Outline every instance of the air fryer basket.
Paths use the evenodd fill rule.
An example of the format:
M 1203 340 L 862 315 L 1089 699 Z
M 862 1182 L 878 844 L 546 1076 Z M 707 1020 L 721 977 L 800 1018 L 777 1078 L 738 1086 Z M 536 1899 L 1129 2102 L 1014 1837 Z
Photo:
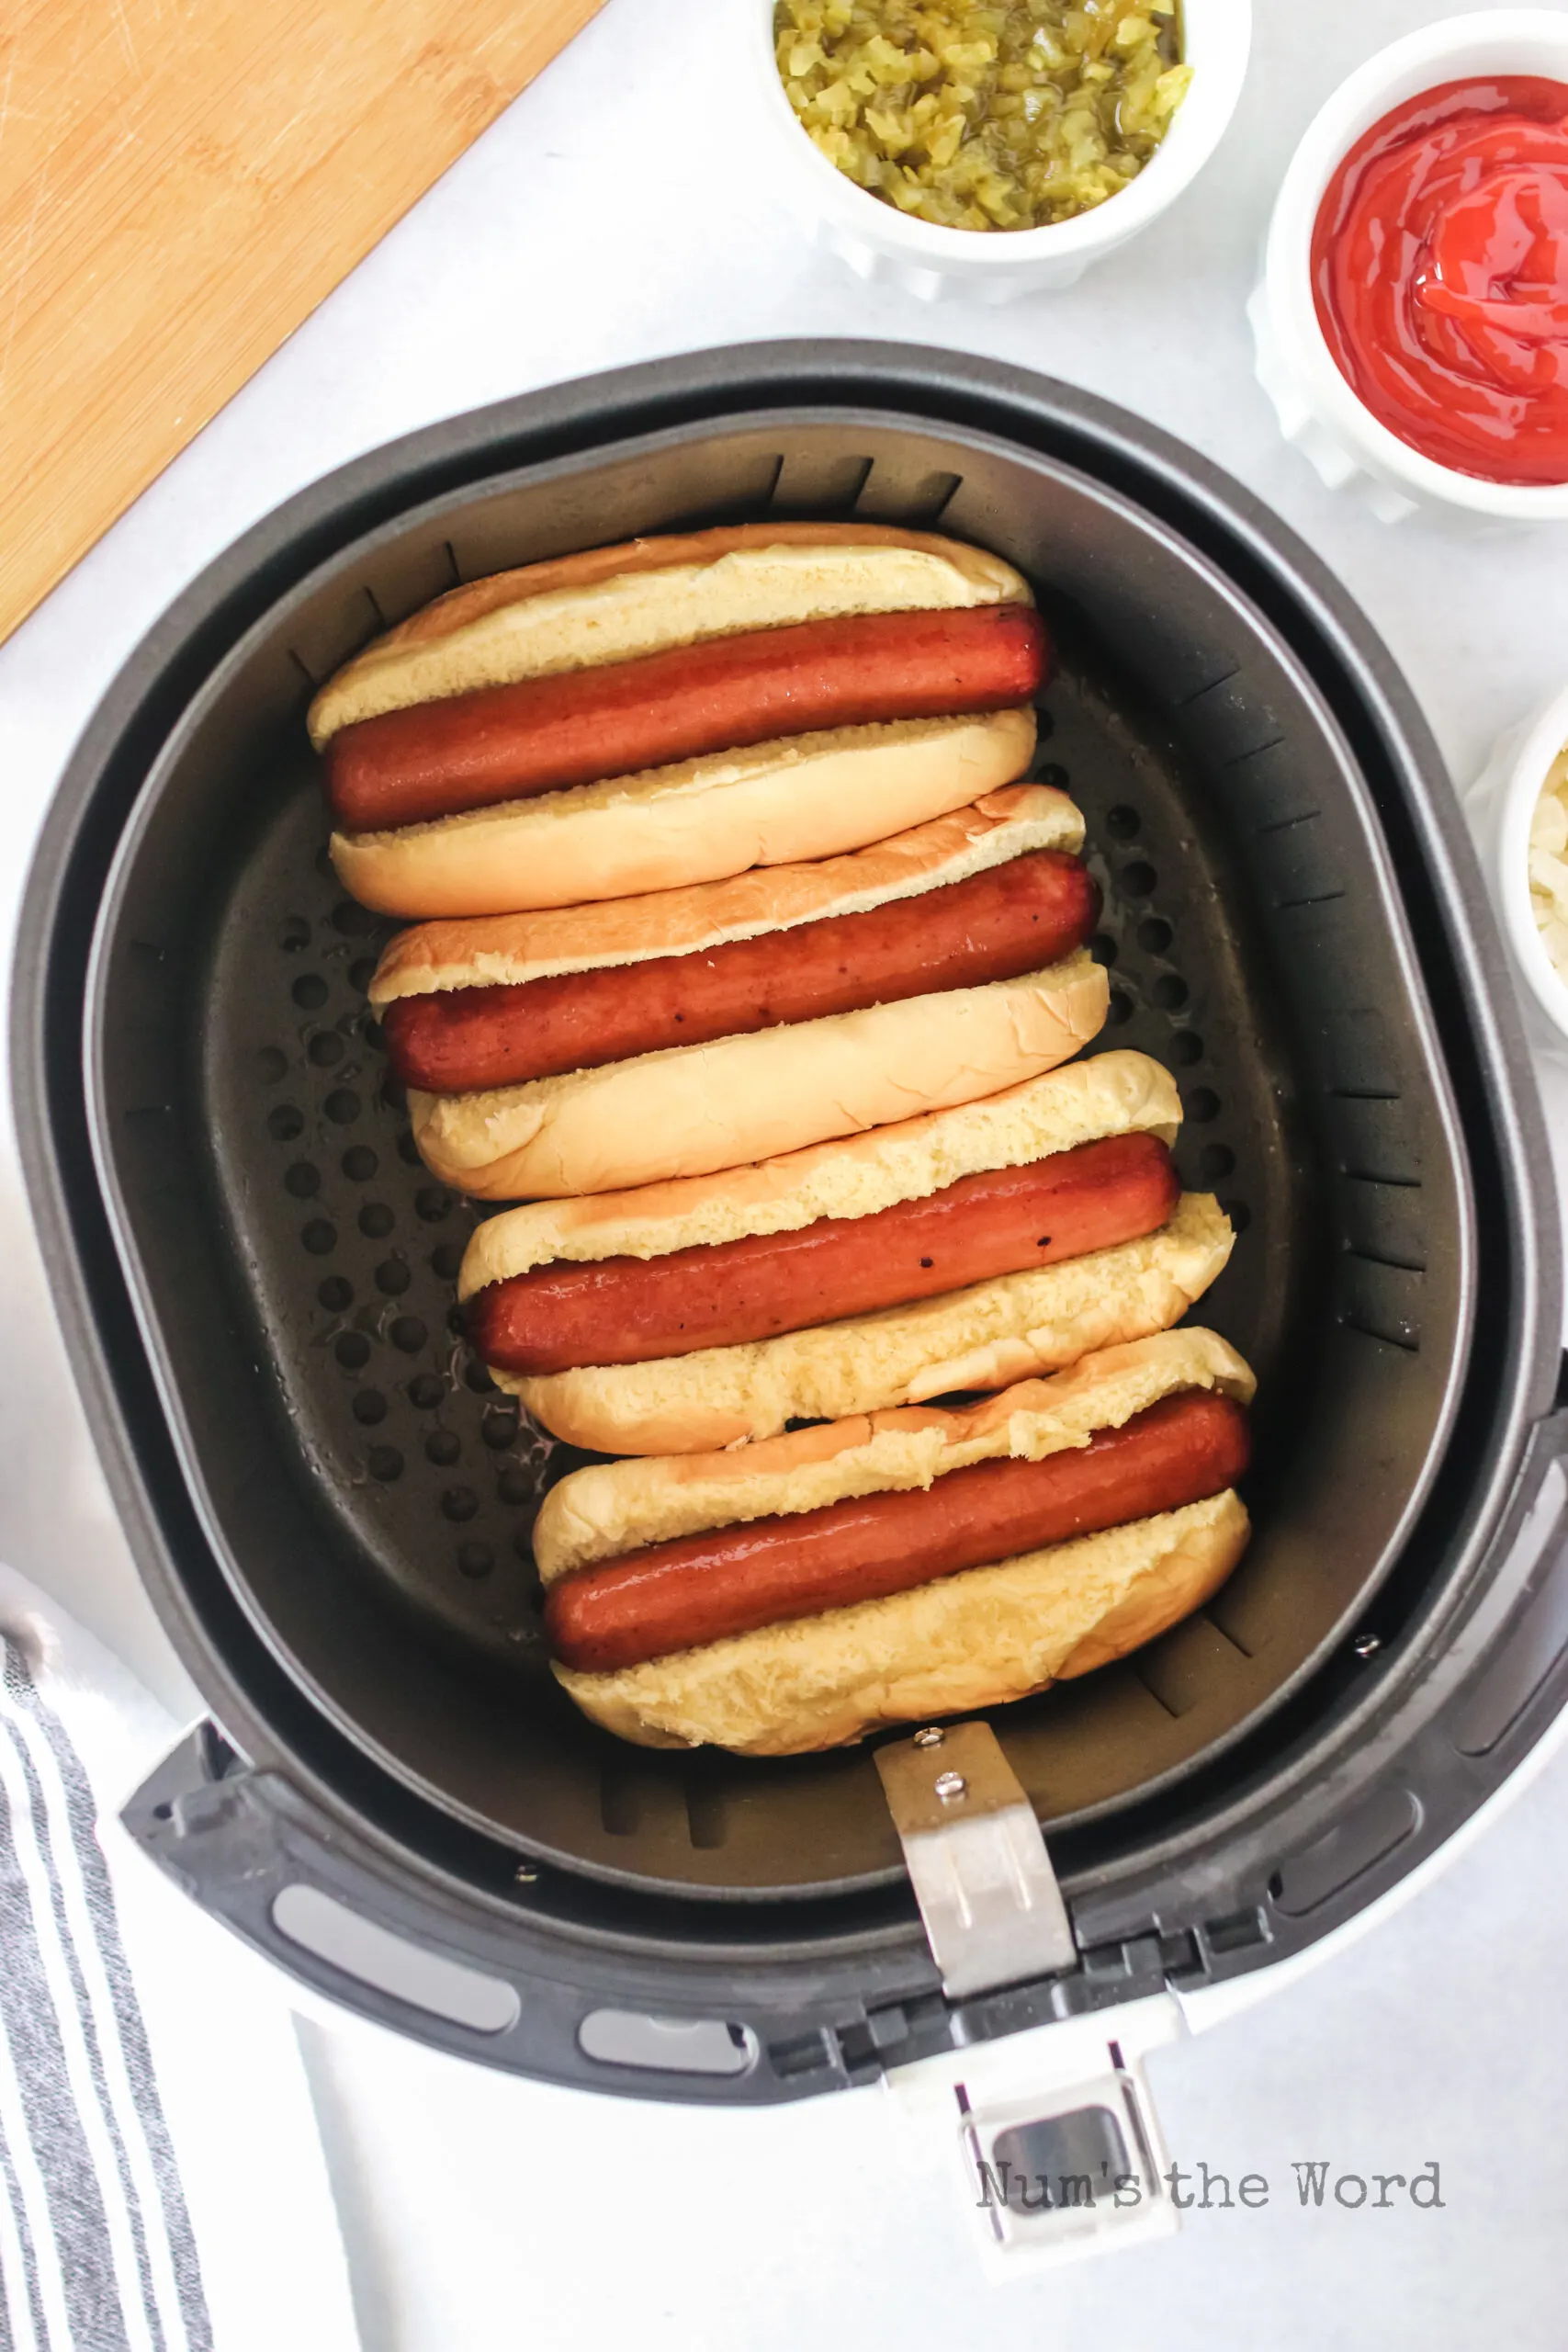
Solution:
M 219 670 L 156 765 L 106 897 L 89 1009 L 97 1147 L 167 1393 L 233 1583 L 296 1678 L 379 1762 L 474 1826 L 542 1857 L 682 1891 L 825 1893 L 902 1868 L 879 1781 L 863 1751 L 792 1764 L 634 1751 L 584 1722 L 547 1673 L 527 1538 L 529 1510 L 561 1456 L 499 1399 L 456 1332 L 452 1285 L 471 1216 L 421 1170 L 363 1002 L 378 930 L 332 877 L 319 771 L 302 734 L 305 684 L 451 579 L 713 514 L 852 511 L 946 526 L 1015 560 L 1060 609 L 1069 639 L 1065 675 L 1044 696 L 1046 773 L 1082 795 L 1107 898 L 1116 999 L 1106 1041 L 1142 1046 L 1180 1069 L 1187 1181 L 1215 1180 L 1247 1228 L 1210 1313 L 1255 1362 L 1262 1390 L 1259 1530 L 1243 1569 L 1212 1608 L 1127 1664 L 1000 1715 L 1003 1744 L 1049 1828 L 1190 1765 L 1280 1695 L 1365 1602 L 1435 1469 L 1468 1351 L 1473 1229 L 1463 1146 L 1397 895 L 1347 747 L 1300 665 L 1203 561 L 1118 497 L 1051 461 L 844 412 L 808 421 L 782 413 L 728 429 L 678 427 L 615 458 L 581 458 L 437 503 L 346 554 L 275 610 Z M 156 942 L 160 1018 L 146 1011 L 148 944 Z
M 519 561 L 692 521 L 851 514 L 947 529 L 1005 553 L 1037 582 L 1062 658 L 1043 702 L 1039 772 L 1080 801 L 1107 906 L 1095 950 L 1111 967 L 1111 1046 L 1137 1046 L 1174 1069 L 1187 1114 L 1178 1159 L 1187 1185 L 1218 1192 L 1240 1232 L 1233 1264 L 1196 1313 L 1236 1340 L 1260 1374 L 1252 1550 L 1215 1601 L 1130 1661 L 993 1717 L 1057 1857 L 1085 1945 L 1097 1903 L 1121 1968 L 1191 1973 L 1316 1931 L 1244 1816 L 1305 1801 L 1331 1834 L 1358 1777 L 1353 1715 L 1436 1690 L 1456 1607 L 1484 1595 L 1505 1509 L 1551 1396 L 1557 1295 L 1514 1037 L 1477 984 L 1475 918 L 1453 882 L 1435 763 L 1383 660 L 1302 555 L 1205 469 L 1078 395 L 947 359 L 845 350 L 734 354 L 490 413 L 369 459 L 263 527 L 252 562 L 191 592 L 176 661 L 151 647 L 77 762 L 73 837 L 59 823 L 28 897 L 40 981 L 17 1026 L 35 1182 L 51 1195 L 114 1415 L 109 1443 L 152 1584 L 238 1757 L 210 1742 L 141 1813 L 147 1839 L 200 1883 L 197 1826 L 278 1842 L 271 1876 L 343 1883 L 341 1822 L 390 1876 L 357 1900 L 389 1921 L 415 1880 L 442 1888 L 439 1945 L 675 2011 L 763 1963 L 790 2015 L 832 1983 L 852 2020 L 881 1996 L 935 1998 L 892 1826 L 866 1751 L 772 1762 L 630 1750 L 581 1720 L 545 1668 L 528 1532 L 540 1492 L 573 1461 L 495 1391 L 460 1338 L 452 1283 L 474 1213 L 421 1169 L 362 994 L 386 928 L 343 897 L 326 859 L 324 806 L 301 724 L 310 688 L 376 631 L 452 583 Z M 809 2031 L 793 2071 L 773 2021 L 752 2031 L 741 2097 L 846 2078 L 855 2045 Z M 592 2070 L 535 2016 L 495 2051 L 540 2072 Z M 217 1905 L 269 1941 L 268 1920 L 207 1886 Z M 68 908 L 96 915 L 89 968 Z M 1387 1650 L 1369 1681 L 1370 1622 Z

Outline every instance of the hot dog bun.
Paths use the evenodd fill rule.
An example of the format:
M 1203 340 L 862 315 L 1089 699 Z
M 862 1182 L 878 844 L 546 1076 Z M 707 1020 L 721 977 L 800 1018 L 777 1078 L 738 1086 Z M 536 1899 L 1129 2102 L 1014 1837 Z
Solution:
M 670 1048 L 596 1069 L 474 1093 L 438 1097 L 411 1089 L 408 1103 L 416 1143 L 432 1172 L 456 1188 L 485 1199 L 556 1198 L 713 1172 L 996 1092 L 1066 1060 L 1100 1029 L 1110 999 L 1106 974 L 1081 950 L 1036 974 L 791 1023 L 698 1046 Z
M 1089 1352 L 1067 1370 L 1017 1384 L 978 1404 L 955 1408 L 908 1407 L 852 1416 L 745 1446 L 669 1458 L 621 1460 L 572 1472 L 547 1494 L 533 1531 L 535 1561 L 544 1584 L 636 1548 L 759 1519 L 814 1511 L 853 1496 L 929 1487 L 934 1478 L 981 1461 L 1007 1458 L 1038 1461 L 1060 1450 L 1086 1445 L 1097 1430 L 1119 1428 L 1162 1398 L 1190 1389 L 1213 1390 L 1249 1405 L 1257 1384 L 1244 1358 L 1216 1332 L 1190 1326 Z
M 1120 1049 L 1073 1062 L 988 1097 L 714 1175 L 680 1179 L 627 1191 L 533 1204 L 502 1212 L 480 1224 L 468 1244 L 459 1277 L 459 1297 L 557 1261 L 592 1261 L 615 1257 L 651 1258 L 755 1235 L 797 1230 L 821 1218 L 862 1218 L 905 1201 L 925 1198 L 967 1175 L 1017 1166 L 1106 1136 L 1142 1130 L 1173 1142 L 1180 1122 L 1179 1097 L 1168 1071 L 1146 1056 Z
M 707 951 L 727 944 L 902 901 L 982 873 L 1033 850 L 1081 850 L 1084 830 L 1081 813 L 1065 793 L 1043 785 L 1020 785 L 991 793 L 967 807 L 853 852 L 819 861 L 755 869 L 726 880 L 564 909 L 412 926 L 391 941 L 367 989 L 371 1003 L 381 1005 L 410 996 L 480 987 L 525 985 L 538 978 Z
M 1064 960 L 1085 945 L 1099 917 L 1100 892 L 1081 858 L 1059 849 L 1019 846 L 1019 854 L 982 858 L 980 870 L 952 879 L 907 865 L 902 878 L 924 885 L 913 921 L 908 896 L 816 919 L 773 924 L 692 950 L 678 936 L 674 954 L 639 954 L 644 945 L 661 946 L 671 922 L 659 896 L 632 902 L 623 921 L 604 913 L 582 927 L 613 948 L 614 959 L 496 985 L 479 983 L 403 994 L 380 1007 L 388 1052 L 396 1078 L 406 1086 L 443 1096 L 494 1091 L 879 1006 L 1021 978 Z M 703 900 L 732 896 L 728 887 L 707 885 L 684 893 L 683 929 L 700 932 L 714 920 Z M 793 868 L 807 917 L 825 886 Z M 748 896 L 752 914 L 771 895 L 765 880 Z M 843 893 L 861 878 L 852 872 L 839 876 Z
M 756 1341 L 645 1363 L 521 1378 L 498 1370 L 492 1375 L 554 1434 L 588 1450 L 633 1454 L 689 1455 L 773 1438 L 792 1420 L 833 1421 L 967 1390 L 992 1390 L 1074 1363 L 1088 1353 L 1164 1331 L 1176 1323 L 1223 1272 L 1234 1242 L 1233 1229 L 1212 1195 L 1186 1194 L 1168 1226 L 1136 1240 L 908 1306 Z
M 1174 1623 L 1214 1591 L 1242 1554 L 1249 1528 L 1240 1499 L 1231 1492 L 895 1593 L 709 1641 L 605 1673 L 552 1669 L 578 1706 L 620 1737 L 649 1747 L 714 1744 L 745 1754 L 791 1754 L 852 1742 L 884 1724 L 1005 1702 L 1110 1661 Z M 1256 1385 L 1247 1363 L 1217 1334 L 1196 1328 L 1095 1352 L 1053 1378 L 1025 1382 L 980 1405 L 956 1410 L 903 1409 L 791 1433 L 756 1446 L 685 1459 L 599 1464 L 568 1476 L 547 1498 L 535 1528 L 535 1555 L 546 1587 L 631 1552 L 722 1528 L 819 1511 L 849 1498 L 920 1489 L 979 1462 L 1044 1459 L 1078 1449 L 1183 1392 L 1211 1390 L 1246 1406 Z
M 318 751 L 342 728 L 387 712 L 492 686 L 633 659 L 675 646 L 807 621 L 860 615 L 1033 602 L 1028 584 L 1012 567 L 985 551 L 941 537 L 867 524 L 767 523 L 650 538 L 547 560 L 457 587 L 368 645 L 320 689 L 307 718 Z
M 476 917 L 565 908 L 722 880 L 752 869 L 836 857 L 976 802 L 1024 774 L 1034 750 L 1034 711 L 1020 707 L 977 717 L 904 720 L 805 735 L 378 832 L 333 832 L 331 856 L 346 890 L 378 912 L 412 917 Z
M 1179 1622 L 1217 1590 L 1243 1555 L 1250 1531 L 1246 1509 L 1233 1489 L 1209 1500 L 861 1604 L 734 1636 L 611 1673 L 579 1673 L 556 1666 L 557 1679 L 585 1714 L 632 1745 L 675 1748 L 711 1744 L 742 1754 L 773 1756 L 810 1752 L 858 1741 L 875 1729 L 1006 1703 L 1109 1662 Z

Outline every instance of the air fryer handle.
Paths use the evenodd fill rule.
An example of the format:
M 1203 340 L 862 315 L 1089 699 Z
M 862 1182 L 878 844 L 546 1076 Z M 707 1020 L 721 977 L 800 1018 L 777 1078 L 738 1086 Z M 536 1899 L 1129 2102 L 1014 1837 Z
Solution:
M 767 2047 L 792 2021 L 759 2018 L 757 2029 L 732 2026 L 722 2017 L 629 2018 L 568 1958 L 573 1981 L 534 1969 L 519 1975 L 503 1915 L 478 1925 L 468 1905 L 458 1931 L 436 1885 L 426 1890 L 384 1869 L 371 1842 L 354 1836 L 279 1772 L 245 1766 L 209 1724 L 186 1736 L 129 1801 L 120 1818 L 134 1841 L 201 1906 L 292 1977 L 356 2015 L 460 2056 L 573 2086 L 688 2101 L 758 2103 L 798 2094 L 772 2069 Z M 633 2059 L 616 2055 L 615 2022 L 651 2034 Z M 583 2046 L 583 2028 L 608 2039 L 608 2056 Z
M 1504 1540 L 1492 1560 L 1474 1618 L 1465 1633 L 1464 1645 L 1479 1660 L 1445 1713 L 1444 1729 L 1452 1747 L 1471 1763 L 1484 1759 L 1502 1766 L 1505 1778 L 1562 1708 L 1568 1697 L 1568 1410 L 1561 1407 L 1538 1424 L 1521 1470 Z M 1563 1358 L 1564 1385 L 1568 1386 L 1568 1357 Z

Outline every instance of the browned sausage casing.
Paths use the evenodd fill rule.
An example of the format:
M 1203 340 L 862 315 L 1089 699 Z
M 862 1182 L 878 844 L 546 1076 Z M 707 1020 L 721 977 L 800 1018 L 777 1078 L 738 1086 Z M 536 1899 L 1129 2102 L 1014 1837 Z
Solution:
M 1187 1392 L 1166 1399 L 1082 1448 L 1055 1453 L 1037 1463 L 1011 1460 L 980 1464 L 939 1476 L 930 1490 L 881 1494 L 649 1547 L 563 1578 L 547 1594 L 545 1623 L 553 1653 L 566 1667 L 587 1672 L 614 1671 L 694 1645 L 911 1589 L 943 1577 L 1202 1500 L 1231 1487 L 1248 1464 L 1247 1415 L 1233 1400 L 1205 1392 Z
M 933 1295 L 998 1276 L 1088 1254 L 1157 1229 L 1175 1210 L 1179 1189 L 1168 1149 L 1151 1134 L 1127 1134 L 1071 1148 L 1026 1166 L 966 1176 L 925 1199 L 903 1202 L 863 1218 L 820 1219 L 802 1229 L 682 1250 L 656 1259 L 618 1258 L 588 1264 L 554 1264 L 491 1284 L 468 1303 L 468 1335 L 484 1362 L 517 1374 L 537 1377 L 585 1366 L 629 1364 L 774 1336 Z
M 978 986 L 1044 967 L 1081 944 L 1098 917 L 1099 888 L 1076 856 L 1039 850 L 975 876 L 867 911 L 824 919 L 695 953 L 544 978 L 517 985 L 453 989 L 396 1000 L 381 1016 L 394 1071 L 408 1085 L 446 1093 L 500 1086 L 602 1066 L 663 1048 L 701 1043 L 953 988 Z
M 343 728 L 326 748 L 328 790 L 334 819 L 347 831 L 380 831 L 817 729 L 988 711 L 1028 703 L 1044 681 L 1047 655 L 1044 626 L 1032 607 L 1012 605 L 945 612 L 873 615 L 749 632 L 603 666 L 476 691 L 378 716 Z

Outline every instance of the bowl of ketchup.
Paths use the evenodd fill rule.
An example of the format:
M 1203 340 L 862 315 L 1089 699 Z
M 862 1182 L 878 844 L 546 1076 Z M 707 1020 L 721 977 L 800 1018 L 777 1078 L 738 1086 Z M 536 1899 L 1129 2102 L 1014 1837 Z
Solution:
M 1430 500 L 1497 519 L 1568 521 L 1568 13 L 1502 8 L 1427 27 L 1372 58 L 1323 107 L 1292 161 L 1270 224 L 1263 280 L 1250 304 L 1260 377 L 1285 429 L 1330 484 L 1355 484 L 1388 520 Z

